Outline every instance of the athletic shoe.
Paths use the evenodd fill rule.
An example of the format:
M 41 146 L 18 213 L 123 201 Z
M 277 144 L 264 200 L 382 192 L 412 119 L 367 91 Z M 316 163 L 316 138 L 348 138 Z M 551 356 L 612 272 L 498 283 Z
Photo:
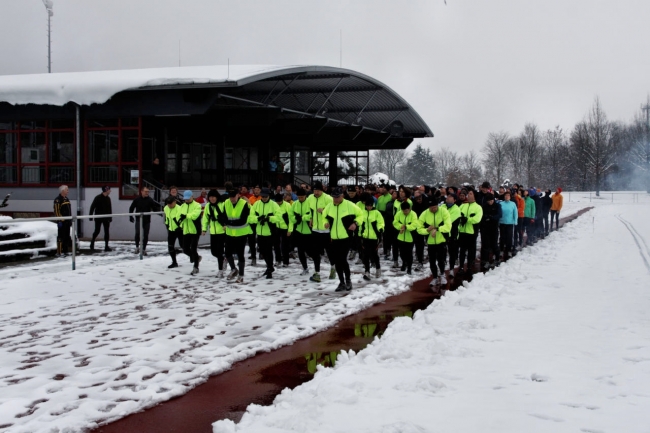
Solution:
M 147 256 L 148 255 L 146 250 L 143 250 L 142 253 L 143 256 Z
M 301 273 L 300 272 L 300 276 L 304 276 L 308 275 L 308 271 L 309 273 L 308 269 L 303 269 Z
M 264 274 L 266 275 L 266 279 L 273 279 L 272 272 L 268 272 L 268 271 Z
M 256 259 L 257 258 L 253 257 L 251 259 L 251 266 L 256 266 Z
M 239 276 L 236 280 L 235 282 L 239 284 L 245 283 L 244 282 L 244 278 L 243 276 Z
M 170 269 L 178 267 L 178 263 L 176 262 L 174 262 L 168 266 L 168 269 Z
M 91 243 L 90 246 L 90 251 L 93 252 L 95 251 L 94 244 L 95 243 Z
M 347 281 L 345 285 L 346 289 L 346 291 L 351 291 L 353 288 L 351 281 Z
M 354 260 L 357 254 L 357 252 L 355 251 L 350 251 L 348 258 L 348 260 Z
M 191 275 L 195 275 L 199 273 L 199 269 L 196 267 L 195 266 L 191 272 Z
M 109 252 L 113 251 L 113 249 L 107 246 L 107 248 L 106 246 L 104 250 L 105 252 Z
M 233 269 L 230 273 L 227 278 L 229 280 L 231 280 L 239 275 L 239 273 L 237 269 Z
M 377 269 L 375 274 L 375 278 L 381 278 L 382 274 L 382 273 L 381 269 Z
M 337 275 L 335 267 L 332 267 L 330 271 L 329 279 L 331 280 L 336 279 Z
M 439 278 L 439 284 L 441 285 L 445 285 L 447 284 L 447 280 L 445 276 L 443 275 L 442 274 Z
M 419 272 L 423 270 L 423 265 L 422 263 L 418 263 L 415 268 L 414 270 L 417 272 Z
M 411 269 L 408 269 L 406 272 L 407 275 L 412 275 L 412 273 Z
M 140 253 L 140 249 L 138 248 L 137 247 L 134 251 L 134 254 L 138 254 Z
M 320 283 L 321 281 L 321 279 L 319 273 L 315 273 L 308 279 L 313 282 L 317 282 Z
M 341 282 L 337 287 L 335 290 L 335 292 L 338 292 L 347 291 L 347 287 L 345 283 Z
M 355 263 L 357 265 L 363 264 L 363 260 L 360 258 L 358 258 Z
M 282 266 L 282 262 L 281 261 L 277 261 L 275 264 L 276 267 L 280 267 Z
M 394 261 L 393 265 L 390 267 L 395 269 L 397 268 L 400 268 L 399 262 L 398 261 Z
M 224 270 L 219 270 L 216 276 L 218 278 L 223 278 L 225 274 Z
M 429 284 L 429 287 L 434 287 L 438 285 L 439 285 L 439 279 L 438 277 L 434 277 Z
M 365 271 L 363 275 L 363 279 L 369 281 L 371 280 L 371 276 L 369 271 Z
M 286 268 L 290 265 L 288 264 L 282 264 L 283 269 L 284 268 Z
M 455 274 L 454 273 L 454 269 L 452 268 L 451 270 L 450 268 L 449 275 L 452 279 L 453 278 Z

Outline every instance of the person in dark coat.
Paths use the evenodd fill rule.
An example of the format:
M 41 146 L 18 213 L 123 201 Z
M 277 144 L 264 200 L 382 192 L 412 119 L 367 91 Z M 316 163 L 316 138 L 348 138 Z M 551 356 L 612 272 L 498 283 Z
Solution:
M 483 211 L 483 217 L 481 221 L 481 265 L 484 270 L 489 267 L 490 257 L 491 252 L 494 256 L 495 266 L 499 266 L 500 252 L 498 242 L 498 234 L 499 222 L 502 216 L 502 210 L 500 205 L 496 202 L 493 193 L 487 193 L 483 195 L 484 203 L 482 207 Z
M 425 241 L 427 236 L 423 236 L 415 231 L 412 234 L 414 241 L 416 256 L 418 263 L 415 268 L 415 271 L 420 271 L 423 269 Z M 412 209 L 419 217 L 423 212 L 429 209 L 428 203 L 428 199 L 421 191 L 417 190 L 414 194 Z
M 147 187 L 143 187 L 140 192 L 140 196 L 133 200 L 133 201 L 129 208 L 129 213 L 152 212 L 160 211 L 160 207 L 149 195 L 149 190 Z M 150 227 L 151 215 L 144 215 L 142 223 L 143 233 L 143 255 L 146 255 L 146 249 Z M 129 219 L 132 223 L 135 223 L 135 242 L 136 246 L 135 255 L 140 253 L 140 216 L 130 216 Z
M 105 215 L 112 214 L 112 205 L 110 197 L 109 197 L 111 190 L 110 186 L 106 185 L 102 187 L 102 193 L 101 193 L 95 197 L 91 205 L 89 213 L 91 215 Z M 104 233 L 104 238 L 105 246 L 104 251 L 108 252 L 113 250 L 108 246 L 110 235 L 109 228 L 112 221 L 112 217 L 107 217 L 103 218 L 95 218 L 95 229 L 93 233 L 89 250 L 94 251 L 94 247 L 95 241 L 103 225 Z
M 550 189 L 547 189 L 543 194 L 541 199 L 543 212 L 543 218 L 544 236 L 548 235 L 550 230 L 549 221 L 549 215 L 553 202 L 551 195 L 552 194 Z
M 58 233 L 57 234 L 57 251 L 56 256 L 59 257 L 68 255 L 68 251 L 72 244 L 72 240 L 70 234 L 71 224 L 71 220 L 62 220 L 57 222 Z M 55 216 L 60 217 L 68 217 L 72 216 L 71 211 L 71 204 L 68 198 L 69 189 L 67 185 L 61 185 L 59 188 L 59 194 L 54 201 L 53 208 Z

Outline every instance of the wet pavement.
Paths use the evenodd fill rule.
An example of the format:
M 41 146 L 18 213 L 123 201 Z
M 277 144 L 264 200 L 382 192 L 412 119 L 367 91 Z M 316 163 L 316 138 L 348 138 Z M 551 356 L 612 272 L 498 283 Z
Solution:
M 464 280 L 472 280 L 470 275 L 464 278 L 456 277 L 443 291 L 429 288 L 430 277 L 416 282 L 409 291 L 389 298 L 384 302 L 344 319 L 329 329 L 274 351 L 258 355 L 233 365 L 229 371 L 213 377 L 184 395 L 96 429 L 92 432 L 111 433 L 137 432 L 142 433 L 212 433 L 212 423 L 218 420 L 230 419 L 238 423 L 249 404 L 269 405 L 284 388 L 293 388 L 312 379 L 318 365 L 333 366 L 341 350 L 359 351 L 383 333 L 394 318 L 404 316 L 412 317 L 415 311 L 427 308 L 434 300 L 440 298 L 448 290 L 453 290 L 462 284 Z M 588 208 L 561 220 L 562 225 L 587 212 Z M 475 263 L 474 271 L 479 272 L 479 262 Z

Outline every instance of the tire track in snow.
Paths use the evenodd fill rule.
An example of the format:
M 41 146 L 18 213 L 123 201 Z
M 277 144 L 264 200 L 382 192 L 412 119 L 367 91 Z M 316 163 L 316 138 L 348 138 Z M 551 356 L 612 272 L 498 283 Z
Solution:
M 650 272 L 650 264 L 646 255 L 650 257 L 650 249 L 642 236 L 638 232 L 631 223 L 626 220 L 622 218 L 621 213 L 615 216 L 621 221 L 631 234 L 639 250 L 641 256 L 648 271 Z M 641 243 L 645 246 L 646 251 L 643 250 Z M 640 244 L 639 239 L 641 242 Z

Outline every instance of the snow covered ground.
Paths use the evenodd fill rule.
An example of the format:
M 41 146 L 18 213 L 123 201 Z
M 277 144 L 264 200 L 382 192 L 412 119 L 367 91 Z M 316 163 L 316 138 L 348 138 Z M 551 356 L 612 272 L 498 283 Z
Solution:
M 650 245 L 649 204 L 608 204 L 602 201 L 596 208 L 493 271 L 475 277 L 472 282 L 445 296 L 411 318 L 397 318 L 383 335 L 360 353 L 342 353 L 333 368 L 321 368 L 313 380 L 292 390 L 285 389 L 270 407 L 251 405 L 238 425 L 228 420 L 214 423 L 214 433 L 345 432 L 377 432 L 381 433 L 464 432 L 650 432 Z
M 258 278 L 264 269 L 247 267 L 246 285 L 228 285 L 224 279 L 216 279 L 216 260 L 204 249 L 200 275 L 189 276 L 191 267 L 184 255 L 179 256 L 180 268 L 169 270 L 165 243 L 151 243 L 144 261 L 137 260 L 131 244 L 114 243 L 114 253 L 77 257 L 77 271 L 71 271 L 69 258 L 0 268 L 2 303 L 0 307 L 0 432 L 76 432 L 96 426 L 98 422 L 113 420 L 185 393 L 211 375 L 228 369 L 233 363 L 263 351 L 269 351 L 331 326 L 340 319 L 406 290 L 419 275 L 397 277 L 386 269 L 383 280 L 363 285 L 360 266 L 354 266 L 354 290 L 346 296 L 333 292 L 339 280 L 327 280 L 329 265 L 322 265 L 324 283 L 314 284 L 298 276 L 300 266 L 296 263 L 275 273 L 273 281 Z
M 57 229 L 57 225 L 50 222 L 43 221 L 9 224 L 2 225 L 2 221 L 11 221 L 11 217 L 0 215 L 0 227 L 6 228 L 0 232 L 3 236 L 20 235 L 25 234 L 29 238 L 25 238 L 6 240 L 0 240 L 0 245 L 4 246 L 17 245 L 29 241 L 45 241 L 45 246 L 40 248 L 18 249 L 13 249 L 5 251 L 0 251 L 0 263 L 2 263 L 2 257 L 18 254 L 32 253 L 35 258 L 41 253 L 56 251 Z

